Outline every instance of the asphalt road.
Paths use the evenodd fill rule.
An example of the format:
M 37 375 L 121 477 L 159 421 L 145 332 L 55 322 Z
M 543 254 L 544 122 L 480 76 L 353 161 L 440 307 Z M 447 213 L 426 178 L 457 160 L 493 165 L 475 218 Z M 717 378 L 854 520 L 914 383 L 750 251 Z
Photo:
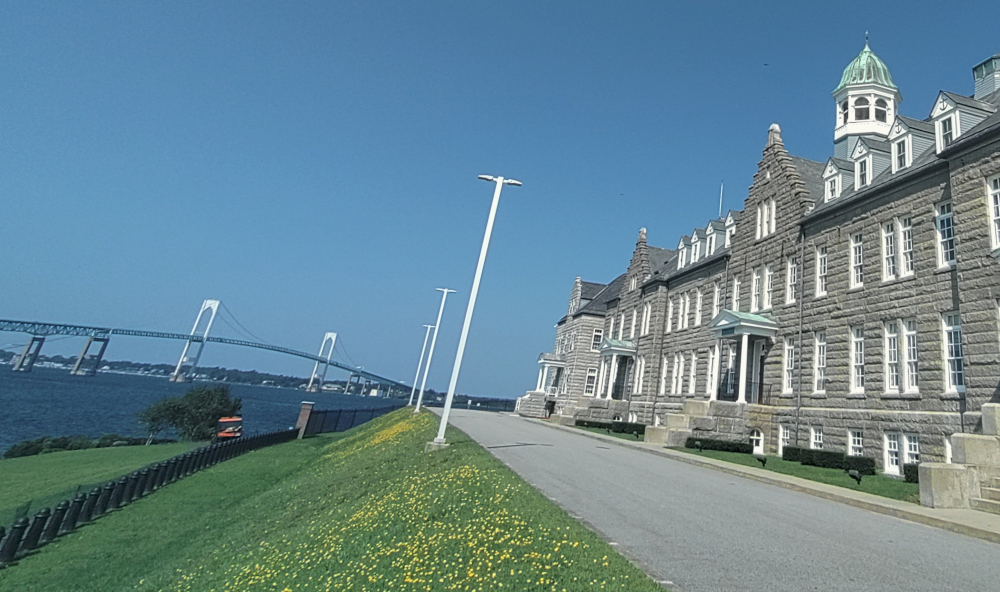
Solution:
M 594 440 L 509 415 L 455 409 L 450 421 L 574 516 L 580 518 L 638 562 L 658 580 L 669 581 L 672 589 L 690 592 L 731 591 L 846 592 L 898 590 L 903 591 L 1000 591 L 1000 545 L 900 520 L 823 499 Z

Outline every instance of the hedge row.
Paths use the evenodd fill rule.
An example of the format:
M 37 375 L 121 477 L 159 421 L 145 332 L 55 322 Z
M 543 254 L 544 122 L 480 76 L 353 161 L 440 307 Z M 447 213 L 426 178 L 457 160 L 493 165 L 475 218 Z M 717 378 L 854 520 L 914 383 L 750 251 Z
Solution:
M 689 437 L 685 443 L 685 448 L 700 448 L 704 450 L 715 450 L 720 451 L 751 454 L 753 451 L 753 446 L 746 442 L 740 442 L 703 438 Z
M 919 479 L 918 464 L 915 463 L 911 464 L 903 464 L 903 474 L 905 482 L 912 483 L 919 483 Z
M 637 438 L 641 436 L 645 433 L 646 424 L 627 422 L 615 421 L 611 422 L 590 420 L 576 419 L 575 426 L 582 427 L 595 428 L 609 430 L 610 432 L 632 434 Z
M 856 470 L 862 475 L 876 475 L 875 459 L 870 457 L 850 456 L 834 451 L 809 449 L 789 446 L 783 448 L 782 458 L 787 461 L 798 462 L 805 465 L 847 470 Z

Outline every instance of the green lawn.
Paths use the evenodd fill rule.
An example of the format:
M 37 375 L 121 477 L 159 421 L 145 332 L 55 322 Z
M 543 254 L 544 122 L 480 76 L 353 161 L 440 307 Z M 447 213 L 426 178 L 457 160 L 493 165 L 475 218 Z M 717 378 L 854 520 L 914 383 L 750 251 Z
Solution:
M 176 443 L 145 446 L 111 447 L 58 452 L 26 457 L 0 460 L 0 526 L 8 527 L 12 520 L 15 510 L 30 501 L 32 510 L 53 505 L 75 494 L 78 486 L 84 486 L 87 491 L 95 485 L 153 463 L 187 451 L 199 445 L 192 443 Z
M 803 465 L 797 462 L 786 461 L 779 457 L 768 456 L 765 469 L 771 471 L 881 496 L 919 504 L 919 484 L 911 483 L 881 475 L 864 476 L 859 486 L 844 470 Z M 747 466 L 762 468 L 760 463 L 753 455 L 737 453 L 708 450 L 700 452 L 694 449 L 682 448 L 675 448 L 676 451 Z
M 663 589 L 459 431 L 449 430 L 450 448 L 427 455 L 422 447 L 435 436 L 437 417 L 425 412 L 415 417 L 404 408 L 341 435 L 296 441 L 247 454 L 182 480 L 49 545 L 36 554 L 0 572 L 0 591 L 164 591 L 349 590 L 380 592 L 388 590 L 624 590 L 644 592 Z

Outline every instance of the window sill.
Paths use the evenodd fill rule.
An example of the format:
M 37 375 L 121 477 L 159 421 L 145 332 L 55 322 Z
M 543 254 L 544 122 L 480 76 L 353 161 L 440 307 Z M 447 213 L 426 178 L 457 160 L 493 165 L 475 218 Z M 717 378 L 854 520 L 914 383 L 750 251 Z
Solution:
M 936 274 L 943 274 L 952 272 L 955 268 L 955 264 L 945 264 L 947 265 L 942 265 L 938 267 L 935 271 Z
M 860 284 L 858 285 L 852 286 L 848 288 L 847 292 L 848 294 L 856 292 L 861 292 L 864 288 L 864 284 Z
M 997 247 L 990 252 L 990 256 L 996 259 L 1000 260 L 1000 247 Z
M 829 292 L 825 292 L 821 293 L 818 293 L 815 295 L 815 299 L 819 299 L 827 297 L 828 293 Z
M 919 392 L 887 392 L 882 394 L 882 399 L 903 400 L 918 400 L 922 397 Z
M 862 399 L 866 398 L 866 393 L 863 391 L 852 391 L 847 394 L 845 398 L 852 399 Z
M 961 400 L 965 398 L 965 394 L 964 391 L 946 391 L 941 394 L 941 400 Z

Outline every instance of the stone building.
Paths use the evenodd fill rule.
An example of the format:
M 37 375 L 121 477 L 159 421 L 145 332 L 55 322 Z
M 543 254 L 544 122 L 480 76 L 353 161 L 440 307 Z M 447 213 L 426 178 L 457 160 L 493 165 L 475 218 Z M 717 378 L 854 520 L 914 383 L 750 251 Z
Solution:
M 648 424 L 647 439 L 679 446 L 691 434 L 752 442 L 758 451 L 777 454 L 787 445 L 828 449 L 872 457 L 886 474 L 899 474 L 904 463 L 962 460 L 954 435 L 982 433 L 982 405 L 1000 400 L 1000 53 L 973 67 L 974 93 L 970 96 L 941 91 L 922 120 L 898 114 L 902 97 L 885 64 L 866 46 L 847 67 L 833 93 L 833 151 L 826 163 L 797 157 L 785 150 L 781 128 L 772 124 L 744 208 L 680 238 L 675 251 L 648 247 L 644 228 L 616 293 L 591 302 L 590 326 L 603 332 L 598 353 L 588 350 L 587 371 L 597 376 L 592 394 L 586 383 L 570 384 L 555 396 L 568 402 L 553 409 L 566 421 L 581 417 L 632 420 Z

